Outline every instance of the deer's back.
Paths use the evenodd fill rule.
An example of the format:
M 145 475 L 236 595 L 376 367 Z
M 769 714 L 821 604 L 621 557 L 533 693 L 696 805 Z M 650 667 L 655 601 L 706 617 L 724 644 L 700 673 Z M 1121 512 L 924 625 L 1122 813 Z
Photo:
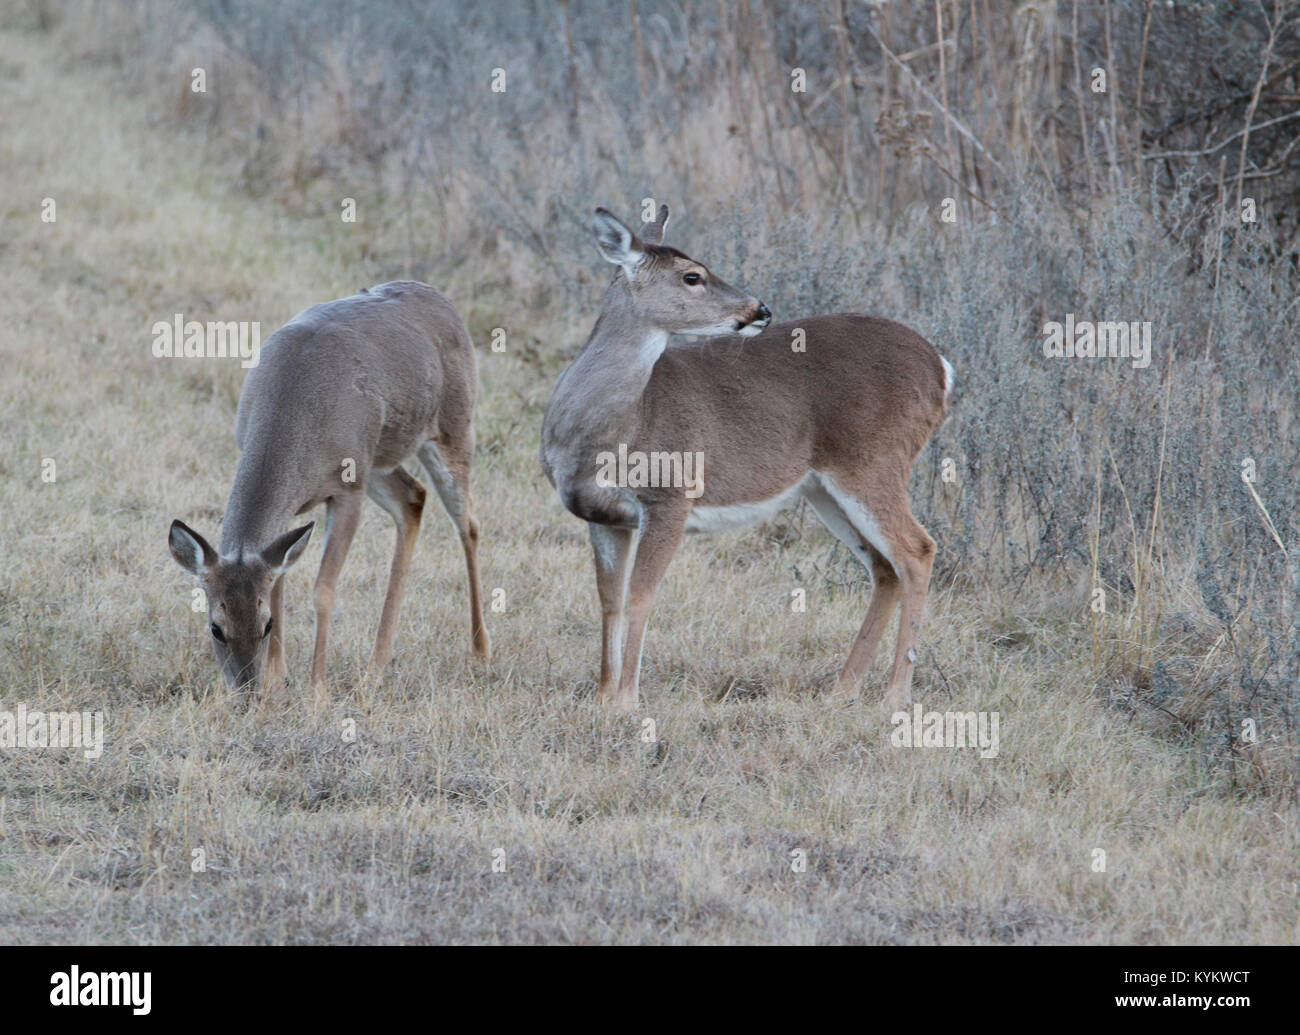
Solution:
M 411 455 L 424 440 L 438 437 L 442 420 L 459 421 L 472 407 L 476 386 L 475 358 L 467 330 L 448 300 L 430 286 L 409 280 L 384 284 L 353 296 L 308 307 L 272 335 L 263 346 L 259 363 L 246 377 L 236 419 L 236 440 L 242 451 L 265 442 L 266 448 L 298 456 L 298 464 L 311 466 L 310 457 L 321 457 L 320 466 L 336 471 L 344 458 L 352 458 L 365 468 L 389 469 Z
M 779 492 L 812 468 L 860 467 L 878 458 L 897 458 L 908 467 L 942 420 L 947 408 L 947 373 L 938 351 L 920 335 L 895 321 L 859 314 L 837 314 L 775 324 L 753 338 L 729 336 L 667 349 L 655 365 L 644 399 L 636 449 L 685 450 L 703 452 L 706 469 L 702 504 Z M 803 351 L 795 351 L 796 331 L 801 331 Z M 757 457 L 767 466 L 754 468 Z

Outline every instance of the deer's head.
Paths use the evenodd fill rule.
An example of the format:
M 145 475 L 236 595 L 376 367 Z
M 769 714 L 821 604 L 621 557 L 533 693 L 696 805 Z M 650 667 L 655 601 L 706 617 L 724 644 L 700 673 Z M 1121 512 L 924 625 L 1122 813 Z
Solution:
M 734 334 L 749 336 L 758 334 L 771 323 L 772 313 L 760 300 L 726 283 L 700 263 L 679 250 L 662 244 L 663 233 L 669 215 L 667 205 L 660 205 L 656 219 L 643 225 L 638 235 L 605 208 L 596 209 L 594 226 L 597 243 L 603 258 L 621 268 L 639 317 L 658 331 L 707 336 Z
M 257 691 L 265 667 L 272 628 L 270 601 L 271 587 L 299 558 L 308 543 L 314 522 L 286 533 L 258 552 L 228 557 L 219 556 L 202 536 L 179 520 L 174 520 L 169 533 L 169 552 L 181 567 L 198 578 L 206 596 L 209 622 L 208 633 L 228 689 Z

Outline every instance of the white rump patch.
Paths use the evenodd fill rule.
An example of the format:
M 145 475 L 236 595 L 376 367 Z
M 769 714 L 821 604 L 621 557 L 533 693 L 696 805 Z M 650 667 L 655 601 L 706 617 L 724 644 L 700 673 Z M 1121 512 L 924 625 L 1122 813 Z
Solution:
M 954 381 L 954 370 L 951 364 L 941 354 L 940 358 L 944 371 L 944 393 L 945 399 L 950 397 L 951 392 Z

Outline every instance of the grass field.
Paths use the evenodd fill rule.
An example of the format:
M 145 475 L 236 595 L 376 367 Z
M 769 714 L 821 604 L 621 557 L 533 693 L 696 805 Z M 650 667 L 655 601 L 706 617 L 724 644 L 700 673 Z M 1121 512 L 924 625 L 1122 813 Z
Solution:
M 758 528 L 689 541 L 669 571 L 650 623 L 638 715 L 607 716 L 593 704 L 600 622 L 586 530 L 556 502 L 536 462 L 541 413 L 555 378 L 593 321 L 603 270 L 594 249 L 571 260 L 590 280 L 585 311 L 480 286 L 472 261 L 440 285 L 465 315 L 480 353 L 477 495 L 485 595 L 505 603 L 487 614 L 495 656 L 486 672 L 471 661 L 463 565 L 449 522 L 431 505 L 410 577 L 392 674 L 371 691 L 358 684 L 375 632 L 393 537 L 389 517 L 369 505 L 340 586 L 331 651 L 331 707 L 313 714 L 305 690 L 317 541 L 288 581 L 286 625 L 292 683 L 259 715 L 231 708 L 191 601 L 191 583 L 166 553 L 167 524 L 176 516 L 215 538 L 236 460 L 232 421 L 243 373 L 237 362 L 153 359 L 150 325 L 172 317 L 261 320 L 264 336 L 306 305 L 407 273 L 366 229 L 233 190 L 220 162 L 144 117 L 108 67 L 66 61 L 48 36 L 12 27 L 0 33 L 0 139 L 3 143 L 0 327 L 0 709 L 103 710 L 108 725 L 104 756 L 88 762 L 71 750 L 0 752 L 0 943 L 482 942 L 1277 943 L 1300 937 L 1300 818 L 1291 794 L 1226 782 L 1201 749 L 1112 701 L 1076 580 L 1037 579 L 1012 598 L 976 577 L 935 580 L 913 693 L 929 708 L 999 713 L 1000 753 L 895 748 L 879 698 L 887 661 L 882 650 L 861 703 L 834 708 L 823 697 L 863 616 L 870 586 L 823 577 L 842 560 L 812 515 L 800 512 Z M 674 242 L 736 279 L 702 239 Z M 502 354 L 486 348 L 494 327 L 520 328 Z M 791 613 L 791 589 L 807 589 L 807 612 Z M 57 201 L 57 222 L 39 219 L 45 197 Z

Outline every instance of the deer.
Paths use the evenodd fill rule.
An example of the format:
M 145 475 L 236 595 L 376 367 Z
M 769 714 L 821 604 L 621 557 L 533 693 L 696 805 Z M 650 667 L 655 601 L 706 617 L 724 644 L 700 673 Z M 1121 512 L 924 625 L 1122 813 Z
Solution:
M 771 310 L 755 297 L 724 282 L 700 262 L 662 242 L 669 208 L 662 204 L 636 233 L 605 208 L 595 209 L 594 232 L 600 255 L 616 267 L 589 339 L 557 380 L 545 412 L 540 443 L 541 466 L 565 509 L 589 524 L 602 624 L 598 702 L 624 712 L 637 708 L 644 637 L 656 591 L 685 534 L 721 530 L 768 519 L 802 499 L 873 576 L 872 594 L 862 626 L 828 696 L 833 701 L 852 702 L 894 611 L 900 614 L 896 648 L 883 702 L 894 710 L 909 705 L 916 654 L 936 545 L 910 512 L 908 482 L 913 462 L 947 414 L 954 369 L 925 338 L 898 322 L 859 313 L 841 313 L 773 324 Z M 619 451 L 651 458 L 695 455 L 704 474 L 694 492 L 655 478 L 611 478 L 608 458 Z M 697 336 L 694 342 L 669 345 L 672 333 Z
M 303 554 L 316 522 L 282 532 L 292 518 L 325 504 L 325 531 L 322 557 L 314 588 L 315 640 L 309 680 L 315 706 L 326 704 L 326 652 L 338 579 L 368 497 L 393 517 L 397 540 L 368 673 L 382 673 L 392 658 L 399 611 L 427 495 L 426 488 L 401 465 L 417 457 L 458 533 L 468 574 L 472 650 L 482 663 L 490 659 L 490 643 L 483 619 L 478 564 L 479 526 L 474 514 L 470 480 L 475 441 L 472 413 L 477 391 L 477 362 L 468 330 L 449 300 L 431 286 L 413 281 L 395 281 L 305 309 L 268 338 L 244 382 L 236 411 L 235 436 L 240 453 L 222 524 L 219 550 L 179 519 L 172 522 L 168 539 L 170 554 L 185 571 L 199 579 L 207 600 L 210 639 L 228 689 L 257 697 L 263 686 L 282 686 L 287 676 L 282 616 L 285 574 Z

